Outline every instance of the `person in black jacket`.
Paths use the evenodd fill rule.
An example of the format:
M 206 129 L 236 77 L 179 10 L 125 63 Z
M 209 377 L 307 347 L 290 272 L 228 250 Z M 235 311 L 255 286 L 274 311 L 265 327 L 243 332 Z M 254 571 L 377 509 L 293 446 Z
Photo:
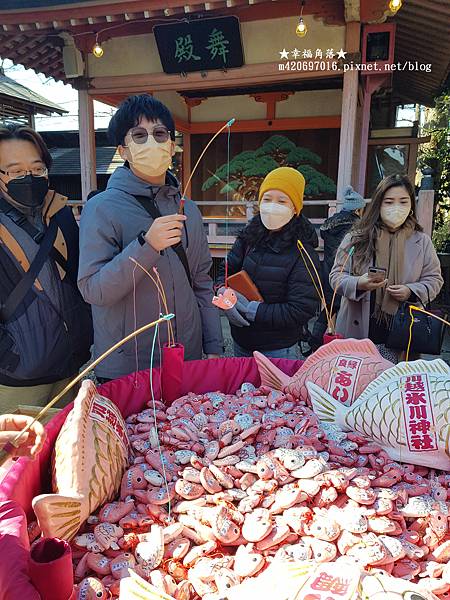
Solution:
M 257 350 L 270 357 L 283 358 L 297 358 L 296 349 L 299 331 L 315 313 L 318 301 L 314 286 L 297 245 L 297 240 L 301 240 L 318 269 L 318 258 L 314 248 L 319 243 L 314 229 L 307 219 L 301 215 L 305 182 L 303 175 L 291 167 L 280 167 L 268 174 L 262 183 L 259 193 L 259 212 L 238 236 L 227 258 L 229 275 L 245 270 L 264 298 L 264 302 L 249 301 L 239 293 L 237 305 L 233 309 L 224 311 L 230 322 L 236 357 L 251 356 L 253 351 Z
M 320 234 L 324 242 L 324 255 L 322 265 L 322 283 L 326 302 L 329 309 L 332 299 L 333 291 L 329 283 L 329 275 L 334 263 L 336 253 L 339 246 L 344 237 L 359 218 L 365 206 L 365 200 L 359 193 L 355 192 L 350 185 L 344 190 L 344 200 L 341 210 L 325 220 L 320 229 Z M 315 350 L 323 344 L 323 336 L 327 328 L 327 322 L 325 312 L 323 309 L 314 326 L 311 337 L 308 341 L 312 350 Z M 333 315 L 337 313 L 340 305 L 340 296 L 336 296 L 333 306 Z
M 41 136 L 29 127 L 13 124 L 0 128 L 0 407 L 4 409 L 20 404 L 42 406 L 59 393 L 89 359 L 92 340 L 92 324 L 90 307 L 84 302 L 77 287 L 77 276 L 79 261 L 78 227 L 66 198 L 49 189 L 48 172 L 51 166 L 51 156 Z M 67 394 L 63 401 L 72 399 Z

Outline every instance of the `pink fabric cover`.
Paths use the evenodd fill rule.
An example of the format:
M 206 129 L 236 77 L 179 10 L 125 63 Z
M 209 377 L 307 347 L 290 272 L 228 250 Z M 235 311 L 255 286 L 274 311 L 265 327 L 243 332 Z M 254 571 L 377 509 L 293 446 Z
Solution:
M 329 334 L 325 333 L 323 336 L 323 343 L 324 345 L 329 343 L 337 339 L 344 339 L 342 335 L 338 333 L 333 334 Z
M 162 361 L 162 373 L 161 377 L 162 397 L 165 404 L 169 406 L 178 398 L 182 395 L 183 372 L 184 360 L 184 347 L 181 343 L 170 347 L 166 344 L 163 348 Z
M 41 597 L 35 588 L 30 583 L 28 574 L 29 544 L 27 532 L 27 525 L 25 513 L 20 505 L 12 501 L 0 502 L 0 600 L 12 600 L 16 598 L 22 600 L 40 600 Z
M 73 595 L 74 580 L 72 562 L 72 553 L 70 545 L 66 542 L 57 538 L 41 538 L 34 543 L 31 548 L 29 569 L 31 581 L 40 594 L 43 600 L 70 600 Z
M 50 492 L 50 462 L 52 450 L 57 436 L 72 405 L 68 405 L 46 425 L 47 437 L 43 450 L 34 462 L 24 458 L 19 459 L 11 468 L 0 485 L 0 600 L 11 600 L 16 597 L 22 600 L 39 600 L 40 596 L 28 578 L 29 543 L 27 535 L 25 514 L 34 521 L 31 505 L 33 497 L 41 493 Z M 203 361 L 184 362 L 180 396 L 189 392 L 202 393 L 219 390 L 225 393 L 234 393 L 244 381 L 260 386 L 260 380 L 257 365 L 253 358 L 226 358 Z M 148 369 L 99 386 L 99 392 L 112 400 L 126 417 L 143 409 L 150 399 L 149 373 Z M 289 376 L 297 372 L 303 362 L 283 359 L 273 359 L 273 363 Z M 160 399 L 160 369 L 154 369 L 153 385 L 156 399 Z M 10 592 L 14 588 L 14 595 Z

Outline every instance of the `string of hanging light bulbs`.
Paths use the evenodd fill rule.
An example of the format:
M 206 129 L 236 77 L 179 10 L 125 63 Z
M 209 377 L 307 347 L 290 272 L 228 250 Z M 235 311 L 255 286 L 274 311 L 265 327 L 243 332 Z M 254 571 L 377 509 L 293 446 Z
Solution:
M 307 26 L 303 18 L 303 12 L 305 4 L 305 0 L 301 0 L 301 10 L 300 14 L 299 21 L 296 28 L 296 35 L 301 38 L 305 37 L 308 31 Z M 102 58 L 104 51 L 98 39 L 99 31 L 96 35 L 95 43 L 92 49 L 92 54 L 97 58 Z M 389 9 L 391 13 L 395 14 L 399 11 L 403 4 L 403 0 L 390 0 L 388 4 Z M 173 19 L 177 21 L 179 19 Z M 110 28 L 106 28 L 105 31 L 108 29 Z
M 301 10 L 298 24 L 295 31 L 296 35 L 302 38 L 306 36 L 308 29 L 306 24 L 303 18 L 303 12 L 305 4 L 305 0 L 301 0 Z M 403 4 L 403 0 L 390 0 L 388 5 L 390 12 L 394 15 L 399 11 Z

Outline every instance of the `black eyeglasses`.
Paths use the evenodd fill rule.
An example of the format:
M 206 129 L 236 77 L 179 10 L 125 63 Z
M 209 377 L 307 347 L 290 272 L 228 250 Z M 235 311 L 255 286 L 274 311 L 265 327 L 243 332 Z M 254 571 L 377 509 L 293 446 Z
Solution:
M 30 170 L 13 169 L 5 171 L 0 168 L 0 173 L 4 174 L 12 179 L 23 179 L 29 174 L 30 174 L 36 177 L 46 177 L 48 174 L 48 169 L 44 166 L 36 167 Z
M 150 131 L 143 127 L 136 127 L 130 130 L 130 135 L 133 141 L 137 144 L 146 144 L 149 135 L 152 135 L 156 142 L 160 143 L 164 143 L 168 141 L 170 137 L 170 132 L 165 126 L 161 125 L 157 125 Z

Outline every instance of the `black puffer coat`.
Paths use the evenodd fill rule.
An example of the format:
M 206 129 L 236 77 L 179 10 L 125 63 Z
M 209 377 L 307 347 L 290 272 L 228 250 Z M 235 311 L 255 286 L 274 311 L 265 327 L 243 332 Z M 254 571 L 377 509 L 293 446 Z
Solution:
M 320 262 L 314 249 L 319 243 L 314 229 L 307 219 L 299 216 L 297 230 L 288 243 L 283 231 L 271 233 L 260 242 L 249 247 L 246 240 L 246 229 L 240 234 L 228 256 L 228 274 L 232 275 L 244 268 L 259 290 L 265 301 L 258 306 L 255 321 L 247 327 L 231 327 L 232 336 L 235 342 L 249 351 L 257 350 L 262 351 L 274 350 L 292 346 L 297 343 L 301 327 L 313 316 L 318 306 L 318 299 L 315 289 L 296 244 L 297 238 L 301 239 L 318 270 Z M 308 268 L 312 273 L 312 267 L 308 263 Z

